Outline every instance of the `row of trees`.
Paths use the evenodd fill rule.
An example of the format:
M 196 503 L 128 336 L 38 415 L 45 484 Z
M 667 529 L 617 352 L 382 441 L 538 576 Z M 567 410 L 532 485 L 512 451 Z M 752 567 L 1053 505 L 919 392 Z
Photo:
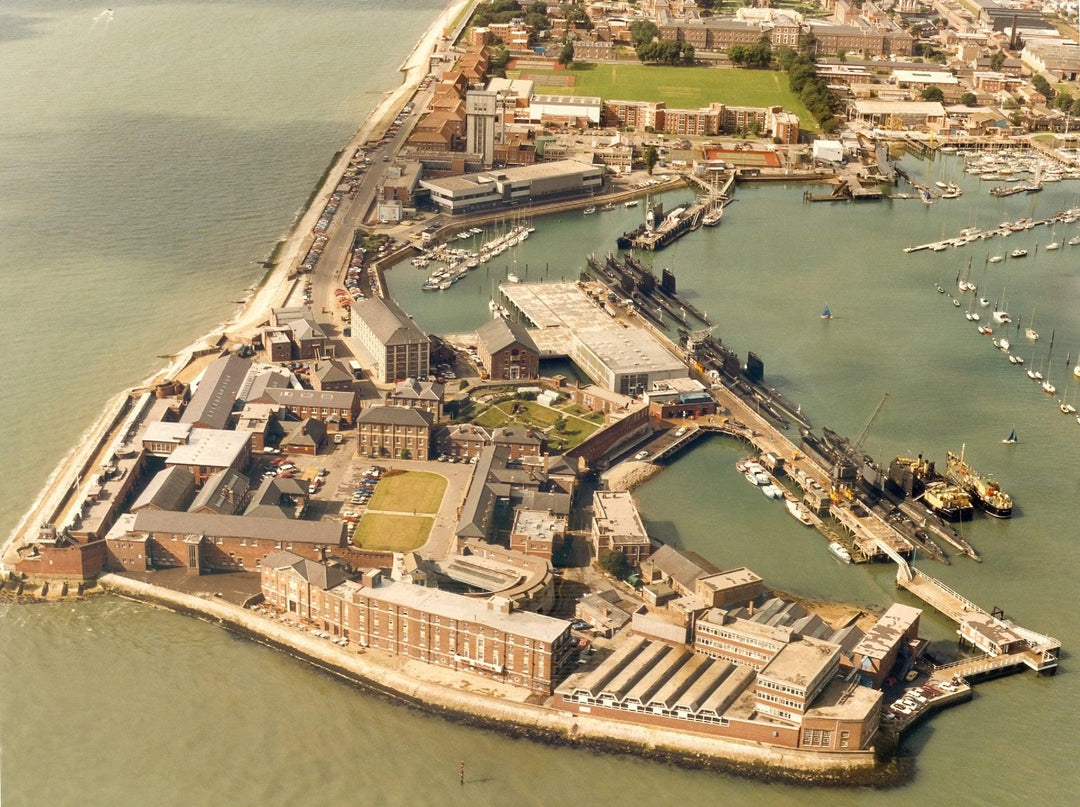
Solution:
M 800 99 L 817 122 L 822 132 L 828 134 L 833 132 L 839 127 L 832 110 L 832 99 L 826 84 L 817 74 L 814 58 L 815 42 L 812 37 L 806 35 L 800 43 L 800 49 L 798 53 L 786 47 L 778 48 L 775 54 L 777 64 L 788 73 L 789 87 Z
M 772 47 L 768 35 L 762 35 L 758 42 L 752 45 L 735 45 L 730 47 L 727 52 L 728 57 L 735 66 L 759 69 L 766 68 L 771 65 L 773 57 Z
M 674 65 L 689 65 L 695 62 L 695 52 L 692 45 L 673 42 L 651 42 L 636 47 L 636 53 L 641 62 Z

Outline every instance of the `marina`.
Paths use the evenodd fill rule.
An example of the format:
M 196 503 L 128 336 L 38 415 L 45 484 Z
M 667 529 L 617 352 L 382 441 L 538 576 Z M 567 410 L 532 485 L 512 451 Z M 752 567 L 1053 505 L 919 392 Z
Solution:
M 1067 580 L 1014 581 L 1014 570 L 1028 564 L 1071 570 L 1071 546 L 1055 542 L 1070 526 L 1054 506 L 1075 465 L 1050 428 L 1034 428 L 1031 411 L 997 383 L 987 360 L 911 300 L 902 283 L 924 294 L 927 278 L 904 275 L 912 268 L 886 264 L 874 287 L 886 301 L 867 300 L 864 257 L 875 245 L 850 247 L 861 258 L 849 275 L 843 256 L 831 254 L 800 261 L 826 224 L 809 216 L 799 222 L 806 231 L 783 246 L 799 255 L 774 250 L 753 223 L 732 216 L 722 227 L 728 253 L 719 257 L 707 230 L 680 242 L 676 269 L 685 297 L 712 311 L 730 339 L 753 344 L 773 364 L 772 377 L 811 411 L 854 434 L 884 387 L 894 390 L 896 418 L 873 434 L 877 453 L 892 457 L 914 433 L 934 445 L 956 445 L 961 432 L 977 445 L 979 465 L 1006 474 L 1028 511 L 1022 519 L 975 523 L 980 546 L 989 546 L 992 564 L 944 569 L 948 582 L 930 581 L 917 569 L 897 564 L 897 583 L 918 602 L 938 603 L 928 621 L 940 645 L 950 644 L 957 631 L 977 648 L 1005 636 L 1012 648 L 994 657 L 984 653 L 936 669 L 934 682 L 987 675 L 1014 667 L 1049 672 L 1056 663 L 1056 641 L 972 604 L 1006 599 L 1021 611 L 1025 624 L 1061 621 L 1057 600 Z M 84 782 L 86 798 L 115 796 L 112 783 L 141 770 L 149 774 L 179 736 L 237 760 L 265 767 L 265 782 L 285 787 L 302 773 L 290 755 L 257 740 L 289 720 L 329 765 L 343 765 L 360 756 L 414 778 L 416 801 L 448 798 L 431 770 L 450 770 L 455 784 L 460 748 L 469 748 L 469 768 L 490 775 L 490 801 L 534 798 L 542 784 L 530 771 L 563 768 L 573 777 L 588 778 L 595 799 L 624 800 L 635 796 L 627 782 L 642 771 L 642 761 L 518 743 L 462 726 L 431 721 L 328 679 L 315 681 L 291 659 L 220 633 L 207 625 L 110 598 L 87 604 L 98 633 L 88 634 L 86 618 L 46 604 L 5 631 L 5 647 L 12 648 L 12 681 L 33 683 L 11 699 L 14 729 L 6 741 L 43 752 L 19 757 L 32 771 L 17 770 L 15 786 L 29 793 L 28 777 L 51 793 L 49 771 L 31 758 L 55 759 L 54 748 L 76 761 L 103 744 L 123 749 L 139 742 L 119 763 L 101 759 L 91 766 L 102 777 Z M 986 766 L 985 760 L 1003 752 L 1001 734 L 985 731 L 985 717 L 957 712 L 934 726 L 919 778 L 906 789 L 873 795 L 882 804 L 969 798 L 989 800 L 1024 787 L 1037 775 L 1049 799 L 1065 800 L 1071 793 L 1072 736 L 1039 713 L 1072 710 L 1076 698 L 1066 675 L 1049 693 L 1036 683 L 1018 678 L 1015 698 L 994 697 L 995 719 L 1010 725 L 1011 766 Z M 639 492 L 657 526 L 679 523 L 683 540 L 693 549 L 757 564 L 810 594 L 880 601 L 884 565 L 845 568 L 817 541 L 806 554 L 770 517 L 794 531 L 798 526 L 755 493 L 753 515 L 745 515 L 716 491 L 728 489 L 702 463 L 715 454 L 703 444 Z M 246 711 L 247 731 L 235 733 L 217 711 L 181 713 L 168 705 L 169 697 L 190 700 L 206 694 L 194 684 L 208 658 L 224 659 L 238 680 L 262 680 L 264 698 Z M 670 798 L 787 798 L 810 804 L 835 801 L 835 793 L 762 785 L 646 764 L 650 784 Z M 66 693 L 34 671 L 63 667 L 74 654 L 99 674 L 108 709 L 89 704 L 76 711 L 63 738 L 39 737 L 40 715 L 28 706 L 62 700 Z M 595 226 L 612 212 L 543 226 L 534 269 L 548 260 L 576 268 L 583 258 L 559 243 L 581 245 L 582 225 Z M 158 772 L 168 785 L 211 798 L 224 787 L 243 798 L 245 782 L 215 765 L 192 758 L 184 779 Z M 1016 419 L 1041 450 L 1036 463 L 1030 454 L 984 462 L 988 444 L 999 442 L 1003 422 Z M 458 317 L 459 327 L 485 313 L 488 283 L 476 294 L 459 284 L 453 313 L 408 306 L 418 317 Z M 749 412 L 764 412 L 766 426 L 790 419 L 762 384 L 738 404 Z M 131 696 L 131 675 L 155 679 L 163 667 L 175 681 L 171 695 L 161 690 Z M 849 505 L 854 531 L 871 547 L 878 526 Z M 832 298 L 837 314 L 826 335 L 817 334 L 821 296 Z M 332 802 L 349 798 L 325 776 L 309 794 Z M 172 737 L 130 736 L 141 724 L 168 722 Z M 743 195 L 740 207 L 751 200 L 782 212 L 785 199 L 768 193 Z M 388 803 L 401 794 L 373 777 L 368 794 Z M 725 524 L 725 545 L 698 531 L 697 522 Z M 222 681 L 223 697 L 240 697 L 244 686 Z M 764 263 L 772 269 L 768 280 L 744 270 Z M 969 694 L 962 693 L 933 695 L 933 707 Z M 1067 322 L 1061 311 L 1048 306 L 1046 322 Z M 767 428 L 760 445 L 782 445 Z M 833 268 L 836 277 L 818 272 L 814 259 Z M 777 299 L 776 287 L 794 289 L 791 299 Z M 845 385 L 854 374 L 871 390 Z M 1042 258 L 1034 253 L 1027 262 L 1035 274 Z M 692 496 L 695 520 L 681 497 Z M 326 697 L 335 697 L 336 709 L 325 711 Z M 360 723 L 377 726 L 370 732 L 355 732 Z M 977 389 L 979 417 L 971 416 Z M 970 601 L 952 590 L 972 591 Z M 739 388 L 749 382 L 724 377 Z M 904 230 L 919 226 L 905 217 Z M 407 280 L 417 293 L 415 272 Z

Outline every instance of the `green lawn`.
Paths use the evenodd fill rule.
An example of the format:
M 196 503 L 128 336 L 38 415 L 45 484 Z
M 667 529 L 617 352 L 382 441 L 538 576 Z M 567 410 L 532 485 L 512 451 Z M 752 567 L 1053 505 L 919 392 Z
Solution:
M 433 517 L 367 513 L 360 521 L 353 535 L 353 544 L 361 549 L 401 552 L 411 551 L 425 545 L 434 522 Z
M 564 411 L 555 410 L 530 401 L 517 400 L 503 402 L 490 407 L 472 422 L 491 430 L 506 425 L 522 425 L 531 426 L 545 432 L 547 439 L 555 450 L 562 451 L 575 447 L 599 428 L 598 424 Z M 554 424 L 561 416 L 566 418 L 566 429 L 562 432 L 557 432 L 554 428 Z M 516 414 L 511 414 L 515 403 L 520 407 Z
M 447 486 L 447 479 L 434 473 L 408 471 L 403 473 L 389 475 L 380 480 L 368 505 L 369 509 L 403 512 L 426 513 L 437 513 Z
M 574 87 L 542 85 L 544 71 L 526 70 L 537 79 L 536 93 L 596 96 L 606 99 L 663 101 L 673 108 L 699 108 L 716 101 L 731 106 L 746 106 L 759 107 L 779 105 L 799 116 L 802 129 L 816 130 L 815 122 L 799 98 L 790 91 L 786 73 L 778 71 L 733 69 L 702 67 L 679 67 L 624 64 L 583 64 L 569 71 L 575 78 Z M 508 76 L 516 77 L 520 71 L 508 71 Z M 552 75 L 566 75 L 562 72 L 547 71 Z

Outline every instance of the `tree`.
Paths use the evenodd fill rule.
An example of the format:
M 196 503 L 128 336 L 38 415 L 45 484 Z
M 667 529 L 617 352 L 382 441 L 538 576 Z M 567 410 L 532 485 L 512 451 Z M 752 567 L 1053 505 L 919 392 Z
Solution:
M 648 173 L 651 174 L 654 167 L 659 161 L 659 154 L 657 148 L 654 146 L 647 146 L 643 154 L 643 160 L 646 166 Z
M 936 102 L 940 103 L 944 102 L 944 92 L 938 87 L 928 87 L 922 91 L 921 96 L 922 100 L 932 102 Z
M 1053 104 L 1054 108 L 1066 112 L 1072 108 L 1074 100 L 1071 94 L 1066 91 L 1061 91 L 1054 99 Z
M 961 95 L 959 100 L 961 104 L 970 107 L 978 106 L 978 100 L 976 95 L 971 92 L 966 92 Z
M 618 579 L 625 579 L 632 573 L 633 569 L 626 556 L 622 550 L 602 551 L 597 559 L 600 566 L 604 571 Z
M 996 72 L 1000 72 L 1006 59 L 1006 55 L 1004 51 L 998 50 L 990 57 L 990 69 Z
M 837 58 L 840 63 L 845 63 L 847 60 L 847 54 L 846 50 L 840 49 L 837 53 Z
M 571 40 L 567 40 L 563 45 L 557 58 L 557 63 L 568 67 L 572 64 L 574 56 L 574 44 Z
M 634 21 L 631 26 L 631 35 L 632 41 L 637 48 L 652 42 L 659 34 L 659 30 L 657 26 L 649 20 L 640 19 Z
M 1036 91 L 1049 100 L 1054 96 L 1054 91 L 1046 78 L 1040 74 L 1035 74 L 1031 80 L 1032 85 Z

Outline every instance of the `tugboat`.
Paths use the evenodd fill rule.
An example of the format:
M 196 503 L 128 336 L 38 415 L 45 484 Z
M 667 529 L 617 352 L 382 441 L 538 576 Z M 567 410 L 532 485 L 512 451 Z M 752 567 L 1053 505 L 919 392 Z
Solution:
M 961 455 L 957 456 L 951 452 L 946 452 L 947 462 L 946 477 L 969 493 L 974 503 L 989 515 L 999 518 L 1011 518 L 1013 510 L 1012 498 L 994 482 L 978 474 L 964 461 L 962 448 Z

